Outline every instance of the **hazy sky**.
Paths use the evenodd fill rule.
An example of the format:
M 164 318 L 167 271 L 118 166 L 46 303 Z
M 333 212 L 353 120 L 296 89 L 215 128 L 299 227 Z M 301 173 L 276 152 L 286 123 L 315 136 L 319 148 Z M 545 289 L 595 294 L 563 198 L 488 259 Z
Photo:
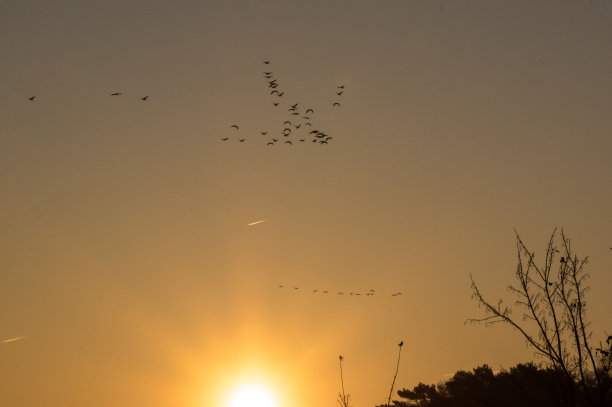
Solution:
M 495 369 L 534 359 L 532 350 L 509 328 L 463 325 L 466 318 L 482 315 L 470 295 L 470 272 L 490 297 L 506 296 L 515 271 L 514 227 L 538 257 L 555 227 L 564 227 L 579 255 L 590 256 L 590 318 L 596 339 L 612 330 L 612 187 L 612 2 L 599 0 L 427 1 L 45 1 L 0 0 L 0 342 L 0 405 L 20 407 L 132 407 L 223 407 L 231 388 L 246 380 L 258 380 L 275 389 L 286 407 L 333 406 L 340 388 L 338 355 L 343 354 L 345 387 L 356 407 L 385 402 L 395 367 L 398 341 L 405 342 L 396 388 L 435 382 L 456 371 L 488 363 Z M 320 127 L 332 138 L 327 146 L 309 142 L 266 146 L 273 133 L 279 136 L 290 103 L 313 108 Z M 286 94 L 275 100 L 261 74 L 271 70 Z M 339 85 L 346 86 L 340 100 L 333 94 Z

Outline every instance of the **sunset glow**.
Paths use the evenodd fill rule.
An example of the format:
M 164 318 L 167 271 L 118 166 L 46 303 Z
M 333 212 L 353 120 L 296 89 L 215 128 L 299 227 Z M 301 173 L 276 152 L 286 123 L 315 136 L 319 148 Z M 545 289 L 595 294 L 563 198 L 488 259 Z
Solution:
M 587 257 L 585 287 L 589 302 L 565 301 L 584 311 L 592 339 L 577 359 L 597 362 L 612 350 L 612 305 L 612 0 L 415 0 L 201 1 L 92 0 L 88 1 L 0 1 L 0 407 L 332 407 L 341 404 L 362 407 L 399 402 L 398 391 L 443 380 L 486 363 L 499 372 L 523 362 L 545 363 L 516 331 L 499 324 L 476 323 L 488 309 L 473 295 L 475 285 L 492 304 L 507 305 L 520 320 L 512 289 L 517 272 L 517 233 L 534 254 L 534 263 L 546 259 L 546 245 L 553 229 L 567 233 L 578 258 Z M 558 249 L 552 262 L 553 272 L 566 269 L 568 256 Z M 548 280 L 537 284 L 558 297 L 565 285 Z M 549 333 L 559 348 L 571 346 L 559 333 Z M 527 318 L 525 322 L 553 329 L 567 324 L 539 324 Z M 583 366 L 572 360 L 555 366 Z M 552 315 L 573 316 L 572 308 Z M 551 355 L 574 355 L 562 348 Z
M 279 407 L 275 398 L 271 391 L 264 386 L 259 384 L 241 384 L 231 394 L 227 407 Z

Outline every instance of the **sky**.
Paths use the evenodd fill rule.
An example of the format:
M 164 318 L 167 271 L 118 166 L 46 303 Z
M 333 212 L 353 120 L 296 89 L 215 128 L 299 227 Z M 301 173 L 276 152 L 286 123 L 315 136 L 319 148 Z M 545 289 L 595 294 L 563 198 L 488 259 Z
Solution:
M 475 0 L 381 1 L 84 1 L 0 0 L 0 325 L 0 404 L 18 407 L 63 406 L 227 407 L 228 395 L 241 383 L 258 382 L 272 389 L 283 406 L 333 406 L 341 389 L 338 355 L 343 355 L 344 385 L 355 407 L 385 403 L 395 369 L 399 341 L 404 341 L 396 388 L 439 382 L 453 373 L 487 363 L 495 370 L 536 359 L 521 337 L 507 327 L 464 324 L 467 318 L 483 315 L 471 296 L 470 273 L 489 298 L 508 298 L 516 266 L 515 230 L 539 258 L 554 228 L 565 228 L 579 257 L 590 256 L 589 318 L 595 339 L 611 332 L 612 236 L 612 99 L 612 2 L 600 0 L 480 1 Z M 333 138 L 326 144 L 299 141 L 298 128 L 286 138 L 281 131 L 296 102 L 302 114 L 311 106 L 318 130 Z M 284 96 L 271 95 L 266 72 L 272 72 Z

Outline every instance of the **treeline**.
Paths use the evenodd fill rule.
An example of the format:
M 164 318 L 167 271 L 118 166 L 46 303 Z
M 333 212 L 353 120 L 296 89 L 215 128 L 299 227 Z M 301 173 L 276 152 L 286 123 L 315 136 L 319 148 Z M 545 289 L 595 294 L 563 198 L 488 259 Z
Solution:
M 587 391 L 590 395 L 583 393 L 580 386 L 576 386 L 576 392 L 573 396 L 573 400 L 569 400 L 565 395 L 563 378 L 556 369 L 540 367 L 532 363 L 517 365 L 507 370 L 495 372 L 486 364 L 478 367 L 469 372 L 463 371 L 457 371 L 449 380 L 436 384 L 426 384 L 420 383 L 411 390 L 403 389 L 398 391 L 399 400 L 393 400 L 392 405 L 396 407 L 454 407 L 473 406 L 500 407 L 531 406 L 535 407 L 558 406 L 590 406 L 589 398 L 594 399 L 599 390 L 598 386 L 594 378 L 586 379 Z M 610 374 L 605 374 L 608 391 L 610 387 Z M 607 402 L 607 407 L 612 404 Z

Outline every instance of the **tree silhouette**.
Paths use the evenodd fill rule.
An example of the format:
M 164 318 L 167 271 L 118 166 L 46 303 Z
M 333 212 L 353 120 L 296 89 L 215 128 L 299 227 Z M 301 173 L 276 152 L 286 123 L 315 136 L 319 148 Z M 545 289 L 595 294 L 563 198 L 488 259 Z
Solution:
M 465 406 L 474 407 L 505 407 L 524 406 L 528 407 L 545 406 L 556 406 L 560 404 L 560 395 L 555 370 L 548 368 L 540 368 L 532 363 L 518 365 L 510 369 L 496 373 L 486 364 L 475 368 L 472 372 L 458 371 L 448 381 L 433 385 L 420 383 L 411 390 L 407 389 L 399 390 L 398 394 L 403 400 L 394 401 L 395 407 L 461 407 Z
M 555 228 L 548 243 L 543 264 L 537 265 L 535 261 L 535 253 L 529 250 L 515 231 L 517 246 L 518 262 L 515 275 L 517 283 L 508 287 L 516 298 L 515 305 L 522 310 L 522 319 L 517 319 L 511 315 L 513 309 L 503 304 L 501 298 L 496 304 L 485 298 L 471 275 L 471 285 L 473 292 L 473 297 L 485 311 L 485 317 L 469 319 L 465 322 L 481 322 L 486 324 L 505 323 L 519 332 L 552 369 L 555 374 L 563 396 L 559 403 L 564 406 L 574 406 L 577 402 L 577 388 L 590 406 L 607 406 L 610 399 L 610 361 L 603 358 L 604 353 L 596 351 L 591 344 L 591 333 L 586 316 L 586 294 L 590 288 L 585 284 L 589 276 L 584 270 L 589 257 L 579 258 L 572 250 L 570 239 L 561 231 L 559 237 Z M 561 258 L 556 260 L 560 252 Z

